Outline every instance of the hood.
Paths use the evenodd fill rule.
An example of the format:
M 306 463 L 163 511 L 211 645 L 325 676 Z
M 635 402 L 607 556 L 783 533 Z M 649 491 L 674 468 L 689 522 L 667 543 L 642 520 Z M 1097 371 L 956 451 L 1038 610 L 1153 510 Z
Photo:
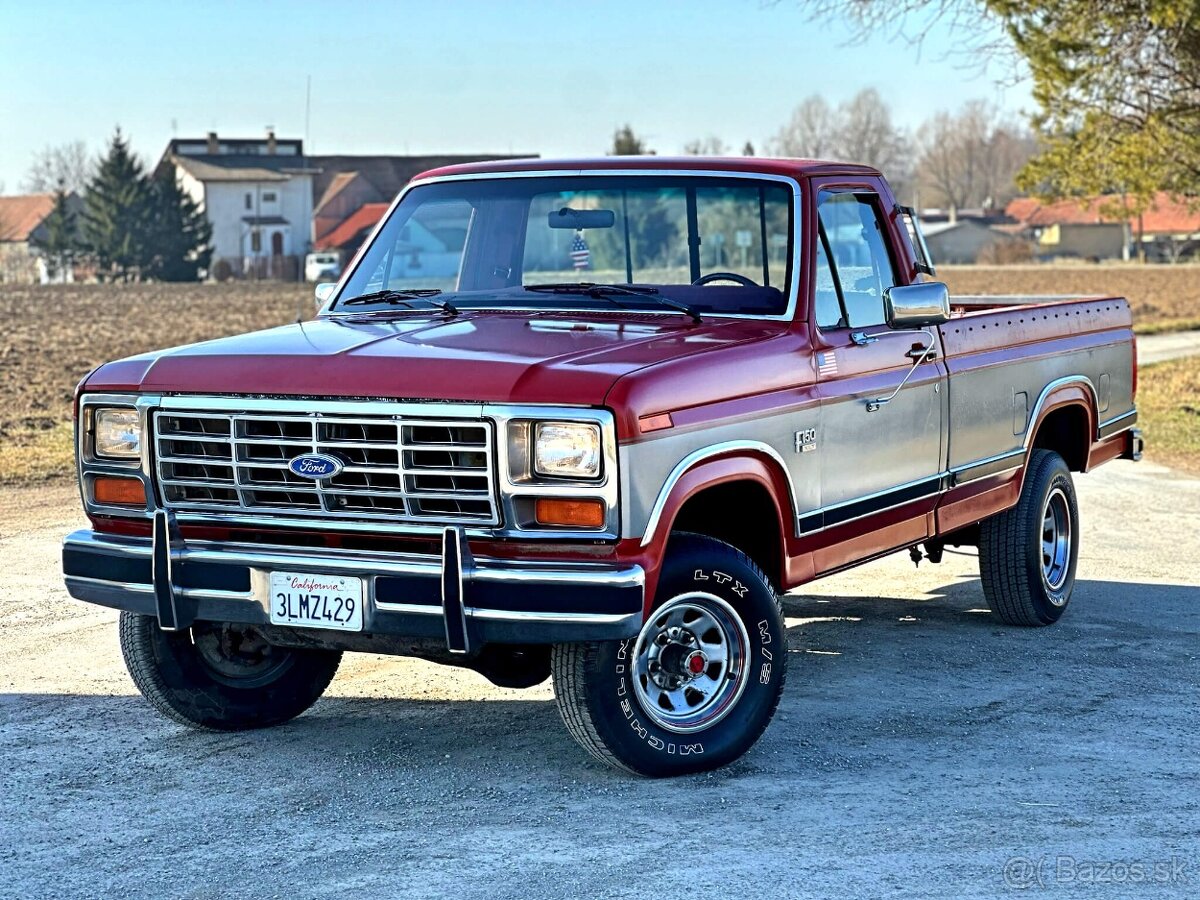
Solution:
M 638 369 L 716 348 L 762 339 L 779 332 L 779 322 L 717 318 L 696 325 L 683 317 L 622 315 L 469 312 L 451 320 L 439 315 L 369 316 L 321 319 L 142 355 L 101 366 L 89 379 L 85 389 L 158 393 L 244 394 L 340 397 L 381 397 L 390 399 L 602 405 L 614 381 Z

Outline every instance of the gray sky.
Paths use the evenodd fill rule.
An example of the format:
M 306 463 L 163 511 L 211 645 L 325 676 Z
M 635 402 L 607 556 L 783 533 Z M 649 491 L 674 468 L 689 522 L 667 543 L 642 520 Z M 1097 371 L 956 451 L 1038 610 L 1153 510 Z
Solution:
M 617 125 L 628 122 L 660 153 L 677 153 L 688 140 L 716 134 L 737 150 L 749 139 L 760 151 L 802 97 L 818 91 L 835 103 L 868 86 L 879 90 L 902 126 L 915 126 L 931 112 L 983 96 L 1014 112 L 1032 106 L 1026 83 L 1001 90 L 993 77 L 952 52 L 955 37 L 936 27 L 920 51 L 880 36 L 862 45 L 846 45 L 847 30 L 808 23 L 793 4 L 737 0 L 557 2 L 328 3 L 92 2 L 0 0 L 0 181 L 14 194 L 37 149 L 81 138 L 97 153 L 118 122 L 144 157 L 156 160 L 171 135 L 258 136 L 271 124 L 281 136 L 304 137 L 306 77 L 312 75 L 310 153 L 536 152 L 546 156 L 603 154 Z

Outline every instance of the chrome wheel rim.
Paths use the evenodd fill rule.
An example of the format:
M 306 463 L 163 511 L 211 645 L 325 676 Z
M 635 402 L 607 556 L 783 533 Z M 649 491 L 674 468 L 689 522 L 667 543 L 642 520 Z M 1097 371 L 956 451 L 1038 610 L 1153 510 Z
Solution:
M 1072 526 L 1069 502 L 1061 488 L 1055 488 L 1048 496 L 1043 510 L 1040 548 L 1043 579 L 1051 591 L 1058 591 L 1066 583 L 1071 561 Z M 1063 602 L 1061 598 L 1051 597 L 1051 601 L 1058 605 Z
M 735 705 L 746 685 L 749 648 L 749 637 L 741 618 L 727 602 L 714 595 L 696 592 L 675 597 L 654 611 L 639 633 L 633 652 L 633 679 L 635 695 L 647 716 L 664 729 L 685 734 L 710 727 L 723 718 Z

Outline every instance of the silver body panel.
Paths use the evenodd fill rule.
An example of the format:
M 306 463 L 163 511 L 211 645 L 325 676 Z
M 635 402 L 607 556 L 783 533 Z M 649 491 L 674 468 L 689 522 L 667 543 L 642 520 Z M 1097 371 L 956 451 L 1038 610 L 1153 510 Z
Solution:
M 905 366 L 861 372 L 853 357 L 877 345 L 837 347 L 839 365 L 857 374 L 825 377 L 811 389 L 819 400 L 713 426 L 662 432 L 651 439 L 621 446 L 622 488 L 622 535 L 649 544 L 664 524 L 662 515 L 672 491 L 689 469 L 717 456 L 742 453 L 769 457 L 788 476 L 795 535 L 802 536 L 903 503 L 944 492 L 949 486 L 1020 467 L 1033 438 L 1032 429 L 1055 390 L 1075 385 L 1087 392 L 1097 413 L 1097 432 L 1086 436 L 1088 443 L 1134 427 L 1137 418 L 1132 395 L 1133 343 L 1123 328 L 961 353 L 942 359 L 946 343 L 935 327 L 937 357 L 919 363 L 892 401 L 869 412 L 870 400 L 890 393 L 912 370 Z M 899 356 L 914 333 L 880 327 L 881 342 L 893 342 Z M 802 449 L 797 433 L 815 428 L 815 440 Z M 945 326 L 952 328 L 971 319 L 957 319 Z
M 1030 354 L 984 366 L 976 357 L 951 358 L 948 362 L 950 373 L 950 431 L 949 468 L 957 471 L 1000 455 L 1024 449 L 1032 435 L 1029 431 L 1046 400 L 1048 386 L 1060 387 L 1075 382 L 1094 397 L 1100 425 L 1133 412 L 1132 383 L 1133 343 L 1113 333 L 1097 333 L 1094 346 L 1066 351 L 1053 340 L 1028 348 Z M 1108 395 L 1102 398 L 1096 388 L 1104 379 Z

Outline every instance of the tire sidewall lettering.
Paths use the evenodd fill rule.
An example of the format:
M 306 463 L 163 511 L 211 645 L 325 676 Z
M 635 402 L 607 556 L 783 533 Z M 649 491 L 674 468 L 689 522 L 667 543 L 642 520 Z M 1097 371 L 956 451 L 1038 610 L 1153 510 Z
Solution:
M 752 588 L 734 575 L 717 568 L 696 568 L 691 579 L 706 592 L 723 597 L 743 619 L 751 641 L 746 662 L 748 680 L 738 704 L 746 704 L 752 691 L 771 690 L 781 671 L 770 648 L 777 641 L 771 619 L 747 616 L 747 596 Z M 616 684 L 615 693 L 621 716 L 631 730 L 650 750 L 669 756 L 701 755 L 709 751 L 703 734 L 674 733 L 661 729 L 643 714 L 633 689 L 634 667 L 631 655 L 635 639 L 626 639 L 618 642 L 613 658 L 613 670 Z M 718 729 L 727 722 L 727 718 L 711 727 Z M 777 640 L 783 641 L 782 633 Z

